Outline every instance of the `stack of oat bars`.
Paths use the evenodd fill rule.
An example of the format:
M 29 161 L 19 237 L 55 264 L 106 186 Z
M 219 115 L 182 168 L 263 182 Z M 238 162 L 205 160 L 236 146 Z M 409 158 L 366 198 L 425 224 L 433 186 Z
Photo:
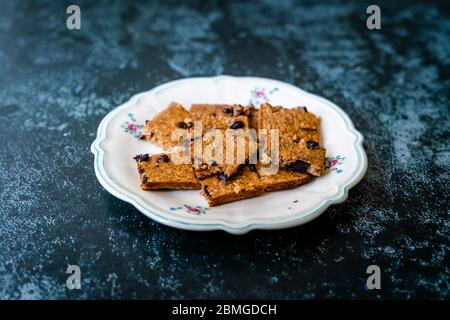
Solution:
M 149 155 L 145 154 L 136 156 L 141 188 L 145 190 L 174 189 L 200 189 L 210 206 L 214 206 L 260 195 L 265 192 L 294 188 L 307 182 L 314 176 L 320 176 L 324 170 L 325 149 L 320 145 L 320 118 L 311 113 L 303 106 L 289 109 L 264 103 L 258 109 L 252 106 L 217 104 L 193 104 L 187 112 L 182 105 L 172 102 L 168 107 L 146 123 L 141 138 L 157 145 L 164 149 L 166 153 Z M 275 160 L 276 170 L 272 169 Z M 218 153 L 222 156 L 218 162 Z M 279 144 L 274 148 L 274 142 Z M 264 141 L 264 148 L 260 147 Z

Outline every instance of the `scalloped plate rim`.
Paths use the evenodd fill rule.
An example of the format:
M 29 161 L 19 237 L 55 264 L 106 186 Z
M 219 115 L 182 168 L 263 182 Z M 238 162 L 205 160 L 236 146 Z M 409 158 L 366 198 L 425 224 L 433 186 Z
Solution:
M 297 226 L 308 222 L 320 216 L 330 205 L 344 202 L 348 196 L 348 191 L 354 186 L 361 181 L 367 170 L 368 165 L 367 156 L 363 147 L 364 138 L 360 132 L 356 130 L 349 116 L 339 107 L 330 101 L 317 95 L 308 92 L 288 83 L 274 79 L 259 77 L 242 77 L 223 75 L 211 77 L 193 77 L 180 79 L 161 84 L 149 90 L 133 95 L 129 100 L 110 111 L 102 120 L 99 125 L 97 131 L 97 135 L 91 146 L 91 151 L 94 155 L 94 168 L 96 176 L 103 187 L 110 193 L 116 197 L 131 204 L 148 217 L 162 224 L 181 229 L 195 231 L 207 231 L 222 230 L 232 234 L 244 234 L 252 230 L 259 229 L 282 229 Z M 339 191 L 337 195 L 325 199 L 315 208 L 306 213 L 297 212 L 293 212 L 291 218 L 274 222 L 269 220 L 277 219 L 278 218 L 262 219 L 266 221 L 254 221 L 238 224 L 233 224 L 225 221 L 221 221 L 206 223 L 189 222 L 181 220 L 176 220 L 166 217 L 164 212 L 160 212 L 154 208 L 147 204 L 143 204 L 131 193 L 114 184 L 103 168 L 103 161 L 104 151 L 99 144 L 106 138 L 106 129 L 110 120 L 112 119 L 114 115 L 135 102 L 140 96 L 148 95 L 166 88 L 170 86 L 194 80 L 219 80 L 224 78 L 233 79 L 243 79 L 253 81 L 269 81 L 275 83 L 279 86 L 285 86 L 319 100 L 339 113 L 345 122 L 346 128 L 357 138 L 353 144 L 358 156 L 358 167 L 355 174 L 339 186 Z

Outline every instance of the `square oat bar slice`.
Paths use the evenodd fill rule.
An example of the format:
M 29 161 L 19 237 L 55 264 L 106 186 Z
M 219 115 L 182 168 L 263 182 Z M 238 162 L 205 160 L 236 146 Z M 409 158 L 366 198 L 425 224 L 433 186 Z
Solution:
M 219 174 L 229 177 L 236 173 L 243 164 L 248 162 L 249 154 L 256 152 L 256 135 L 251 135 L 248 131 L 249 128 L 247 115 L 251 108 L 238 105 L 222 105 L 194 104 L 189 111 L 190 113 L 190 118 L 185 120 L 189 125 L 193 140 L 190 146 L 195 162 L 194 167 L 197 178 L 202 179 L 212 175 Z M 215 152 L 207 152 L 207 150 L 221 150 L 222 156 L 222 160 L 219 164 L 215 158 Z M 232 151 L 228 150 L 226 142 L 227 134 L 231 136 L 233 144 L 228 147 L 233 147 Z M 234 155 L 232 164 L 227 162 L 227 150 Z M 216 140 L 214 136 L 215 128 L 222 137 L 222 140 Z M 196 122 L 201 124 L 201 130 L 196 129 Z M 242 148 L 238 152 L 238 145 Z M 200 149 L 201 153 L 195 153 Z
M 149 141 L 159 146 L 165 150 L 169 150 L 173 147 L 178 146 L 183 140 L 181 137 L 176 140 L 172 140 L 172 134 L 175 130 L 188 129 L 187 125 L 183 120 L 189 117 L 189 112 L 184 109 L 182 105 L 174 102 L 172 102 L 163 110 L 159 113 L 151 120 L 147 121 L 141 135 L 141 139 Z
M 231 177 L 227 178 L 223 175 L 210 176 L 200 181 L 202 188 L 201 194 L 206 198 L 210 206 L 215 206 L 226 203 L 261 195 L 264 191 L 258 176 L 256 172 L 251 170 L 250 166 L 244 166 L 241 170 Z
M 261 163 L 257 163 L 255 167 L 257 171 L 260 181 L 263 187 L 265 192 L 276 191 L 294 188 L 303 184 L 311 180 L 312 176 L 307 173 L 302 173 L 295 171 L 291 169 L 283 168 L 278 168 L 278 171 L 271 174 L 267 167 L 265 168 Z M 249 115 L 249 123 L 250 127 L 257 130 L 258 124 L 258 117 L 259 109 L 253 108 Z
M 140 185 L 143 190 L 174 189 L 182 190 L 199 189 L 201 186 L 195 175 L 191 164 L 176 164 L 171 161 L 169 154 L 163 154 L 155 154 L 150 156 L 149 154 L 138 155 L 134 158 L 137 162 L 137 166 L 140 177 Z
M 267 151 L 270 155 L 271 145 L 271 129 L 279 129 L 279 155 L 280 167 L 285 168 L 290 168 L 301 173 L 309 173 L 315 176 L 319 176 L 323 173 L 324 167 L 325 149 L 320 146 L 320 118 L 307 111 L 306 107 L 299 107 L 290 109 L 286 109 L 281 107 L 274 107 L 267 103 L 264 103 L 260 106 L 258 120 L 258 132 L 260 143 L 263 139 L 263 129 L 267 129 L 267 134 L 266 138 L 267 144 Z

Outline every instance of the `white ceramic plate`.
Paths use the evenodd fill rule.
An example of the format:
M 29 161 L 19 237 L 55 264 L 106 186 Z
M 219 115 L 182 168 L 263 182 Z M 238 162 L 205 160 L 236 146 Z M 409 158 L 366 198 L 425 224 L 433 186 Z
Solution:
M 317 217 L 327 209 L 331 204 L 343 202 L 347 197 L 349 189 L 361 180 L 367 170 L 367 158 L 362 145 L 363 137 L 354 127 L 348 116 L 337 106 L 329 101 L 282 82 L 264 78 L 220 76 L 208 78 L 190 78 L 166 83 L 146 92 L 134 96 L 127 102 L 111 111 L 100 123 L 96 139 L 90 147 L 95 156 L 94 168 L 97 178 L 105 189 L 115 196 L 130 203 L 147 216 L 161 223 L 178 228 L 192 230 L 222 230 L 235 234 L 242 234 L 254 229 L 277 229 L 291 227 L 305 223 Z M 132 157 L 138 154 L 160 152 L 160 148 L 137 138 L 146 120 L 151 118 L 168 105 L 172 101 L 179 102 L 187 108 L 193 103 L 251 103 L 256 106 L 265 101 L 286 107 L 307 106 L 308 110 L 321 117 L 322 121 L 321 125 L 323 144 L 327 151 L 327 173 L 303 186 L 290 190 L 268 193 L 258 197 L 209 208 L 206 201 L 197 191 L 142 191 L 139 186 L 136 164 Z

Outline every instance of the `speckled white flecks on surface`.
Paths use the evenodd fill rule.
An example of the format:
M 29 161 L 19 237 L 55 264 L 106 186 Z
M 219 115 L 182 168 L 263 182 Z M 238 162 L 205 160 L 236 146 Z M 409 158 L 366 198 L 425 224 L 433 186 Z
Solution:
M 191 6 L 151 2 L 147 5 L 79 2 L 82 12 L 82 31 L 70 31 L 65 28 L 65 6 L 54 2 L 41 3 L 22 1 L 3 3 L 0 15 L 0 176 L 0 299 L 120 298 L 449 298 L 448 252 L 450 228 L 448 207 L 449 155 L 449 103 L 450 25 L 445 4 L 418 2 L 380 4 L 382 11 L 382 31 L 370 31 L 365 28 L 365 8 L 360 1 L 348 2 L 333 1 L 299 4 L 295 2 L 251 1 Z M 368 173 L 343 204 L 332 207 L 316 221 L 299 228 L 273 232 L 253 232 L 240 238 L 221 233 L 191 233 L 167 228 L 147 219 L 132 207 L 109 195 L 95 180 L 89 148 L 101 117 L 135 93 L 167 81 L 187 76 L 222 74 L 264 76 L 282 80 L 331 99 L 344 109 L 364 136 L 369 162 Z M 65 286 L 67 264 L 79 264 L 82 271 L 82 290 L 70 292 Z M 365 289 L 367 265 L 378 264 L 382 271 L 382 290 L 376 292 Z

